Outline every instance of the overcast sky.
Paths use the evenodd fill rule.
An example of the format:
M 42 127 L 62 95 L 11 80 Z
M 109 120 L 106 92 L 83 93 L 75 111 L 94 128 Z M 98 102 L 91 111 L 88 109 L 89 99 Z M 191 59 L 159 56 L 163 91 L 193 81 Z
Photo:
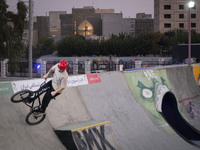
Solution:
M 123 18 L 127 18 L 129 17 L 134 18 L 136 17 L 136 13 L 141 13 L 152 14 L 153 19 L 154 17 L 154 0 L 33 0 L 34 2 L 34 16 L 44 16 L 49 15 L 49 11 L 67 11 L 68 14 L 71 14 L 72 7 L 77 8 L 81 8 L 84 6 L 93 6 L 94 8 L 105 9 L 114 9 L 116 13 L 120 13 L 122 10 L 123 16 Z M 9 6 L 9 11 L 15 11 L 16 13 L 16 3 L 20 0 L 6 0 L 6 1 Z M 28 6 L 28 0 L 21 0 L 24 1 Z

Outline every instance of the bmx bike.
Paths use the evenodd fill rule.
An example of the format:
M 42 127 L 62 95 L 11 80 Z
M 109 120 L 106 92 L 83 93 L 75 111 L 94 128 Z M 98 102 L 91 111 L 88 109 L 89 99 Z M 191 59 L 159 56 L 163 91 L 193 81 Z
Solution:
M 40 87 L 37 91 L 25 90 L 20 91 L 13 94 L 10 100 L 12 101 L 10 102 L 17 103 L 22 102 L 29 107 L 30 107 L 30 111 L 26 116 L 25 120 L 27 124 L 31 125 L 35 125 L 40 123 L 45 119 L 46 115 L 47 114 L 42 114 L 39 112 L 38 111 L 40 108 L 42 103 L 41 102 L 40 95 L 47 91 L 48 89 L 49 88 L 45 87 L 46 83 L 46 79 L 40 86 Z M 36 98 L 39 101 L 37 102 L 36 103 Z

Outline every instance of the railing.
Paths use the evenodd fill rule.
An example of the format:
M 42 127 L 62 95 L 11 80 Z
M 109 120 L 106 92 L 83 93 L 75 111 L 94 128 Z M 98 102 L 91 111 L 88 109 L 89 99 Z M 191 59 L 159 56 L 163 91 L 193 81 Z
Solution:
M 78 61 L 78 74 L 85 74 L 85 61 Z
M 123 65 L 123 70 L 127 69 L 136 68 L 136 61 L 131 61 L 133 60 L 127 61 L 119 60 L 115 61 L 107 60 L 92 60 L 94 61 L 89 61 L 91 62 L 90 69 L 91 72 L 95 72 L 114 71 L 119 70 L 119 66 Z M 8 63 L 6 65 L 6 77 L 28 77 L 29 75 L 28 60 L 24 60 L 26 59 L 19 61 L 8 61 Z M 77 74 L 85 74 L 85 61 L 68 61 L 69 65 L 67 69 L 68 74 L 74 74 L 74 67 L 78 69 L 76 73 Z M 148 67 L 152 67 L 160 65 L 169 65 L 169 61 L 161 61 L 163 62 L 157 61 L 140 61 L 140 63 L 141 63 L 139 67 L 143 68 Z M 35 60 L 33 60 L 33 70 L 32 68 L 33 73 L 33 77 L 41 77 L 41 73 L 39 69 L 37 69 L 35 64 L 37 64 Z M 54 65 L 58 63 L 58 61 L 46 61 L 46 65 L 45 69 L 47 69 L 42 73 L 45 73 Z

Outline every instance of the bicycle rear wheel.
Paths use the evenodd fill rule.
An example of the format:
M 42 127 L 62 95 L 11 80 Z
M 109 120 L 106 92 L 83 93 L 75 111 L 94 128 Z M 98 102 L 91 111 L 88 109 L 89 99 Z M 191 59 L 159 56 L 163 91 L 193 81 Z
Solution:
M 14 104 L 15 103 L 21 102 L 27 100 L 28 100 L 28 99 L 30 96 L 32 92 L 33 91 L 28 90 L 24 90 L 22 91 L 16 92 L 16 93 L 12 95 L 11 100 Z
M 35 125 L 40 123 L 45 119 L 46 115 L 47 114 L 44 114 L 40 116 L 36 116 L 34 115 L 35 111 L 31 111 L 27 114 L 26 119 L 26 123 L 30 125 Z

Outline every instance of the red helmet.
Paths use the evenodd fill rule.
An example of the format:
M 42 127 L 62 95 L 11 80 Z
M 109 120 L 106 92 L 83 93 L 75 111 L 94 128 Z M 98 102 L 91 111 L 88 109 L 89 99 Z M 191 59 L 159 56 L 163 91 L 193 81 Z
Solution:
M 58 64 L 58 68 L 61 70 L 65 70 L 68 66 L 68 62 L 65 60 L 61 60 Z

